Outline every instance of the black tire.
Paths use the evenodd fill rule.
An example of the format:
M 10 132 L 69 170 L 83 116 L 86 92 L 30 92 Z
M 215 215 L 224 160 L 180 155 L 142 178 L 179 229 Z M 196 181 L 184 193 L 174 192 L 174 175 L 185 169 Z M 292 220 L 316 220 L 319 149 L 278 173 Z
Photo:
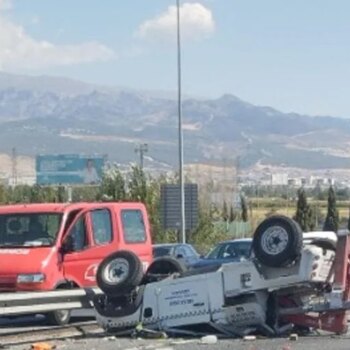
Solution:
M 70 322 L 71 315 L 71 311 L 69 310 L 56 310 L 58 311 L 53 311 L 47 314 L 46 315 L 46 320 L 49 325 L 57 326 L 61 326 L 66 325 Z
M 146 273 L 147 275 L 149 274 L 153 275 L 157 274 L 162 275 L 168 275 L 176 273 L 180 274 L 186 272 L 187 270 L 186 266 L 180 261 L 174 258 L 170 257 L 163 257 L 155 259 L 148 268 Z
M 47 323 L 50 325 L 55 326 L 62 326 L 66 325 L 70 322 L 71 316 L 71 310 L 55 310 L 57 311 L 52 311 L 48 313 L 45 315 Z M 56 287 L 56 290 L 65 290 L 70 289 L 67 285 L 63 284 Z
M 94 295 L 93 301 L 94 307 L 98 314 L 107 317 L 122 317 L 131 315 L 136 312 L 139 308 L 143 300 L 144 290 L 145 286 L 141 286 L 131 299 L 129 295 L 127 296 L 109 297 L 105 295 Z
M 152 262 L 148 268 L 143 280 L 143 284 L 159 281 L 168 277 L 174 274 L 178 274 L 180 275 L 186 272 L 187 270 L 186 266 L 182 262 L 171 257 L 161 257 L 156 259 Z
M 143 268 L 140 260 L 133 252 L 127 251 L 118 251 L 106 257 L 99 265 L 96 275 L 96 281 L 98 286 L 106 295 L 113 296 L 118 296 L 128 294 L 139 285 L 143 277 Z
M 299 225 L 293 220 L 288 217 L 282 216 L 273 216 L 266 219 L 259 225 L 254 234 L 252 246 L 253 247 L 254 255 L 261 264 L 272 267 L 282 267 L 290 264 L 295 261 L 298 256 L 300 256 L 303 242 L 303 234 Z

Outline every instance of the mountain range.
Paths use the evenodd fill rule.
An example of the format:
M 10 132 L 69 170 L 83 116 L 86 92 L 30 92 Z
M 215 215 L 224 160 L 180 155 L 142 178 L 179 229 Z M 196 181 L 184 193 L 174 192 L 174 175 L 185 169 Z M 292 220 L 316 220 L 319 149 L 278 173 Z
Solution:
M 156 167 L 172 167 L 178 163 L 178 129 L 177 102 L 174 94 L 168 93 L 99 86 L 69 79 L 43 76 L 21 76 L 0 72 L 0 153 L 10 153 L 12 148 L 16 147 L 18 153 L 32 157 L 38 154 L 64 153 L 107 154 L 110 160 L 123 164 L 136 161 L 135 146 L 140 143 L 147 143 L 149 148 L 145 164 Z M 245 168 L 252 167 L 257 164 L 312 169 L 350 169 L 350 119 L 321 116 L 309 116 L 292 113 L 284 113 L 270 107 L 256 106 L 232 95 L 227 94 L 215 99 L 195 98 L 187 97 L 182 101 L 185 163 L 203 163 L 234 159 L 239 156 L 241 166 Z

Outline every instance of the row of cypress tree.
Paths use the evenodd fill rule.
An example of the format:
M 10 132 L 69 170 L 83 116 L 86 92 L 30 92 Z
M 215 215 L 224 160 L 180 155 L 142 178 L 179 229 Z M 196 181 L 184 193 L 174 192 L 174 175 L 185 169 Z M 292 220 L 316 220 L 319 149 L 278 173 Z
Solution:
M 315 229 L 316 222 L 315 217 L 317 214 L 315 209 L 308 204 L 307 199 L 305 192 L 302 187 L 298 192 L 298 197 L 296 213 L 294 219 L 298 222 L 301 227 L 303 231 L 311 231 Z M 323 224 L 323 231 L 332 231 L 336 232 L 339 228 L 339 213 L 337 209 L 336 197 L 334 189 L 331 185 L 328 191 L 328 200 L 327 213 L 326 218 Z M 350 230 L 350 219 L 349 217 L 348 227 Z

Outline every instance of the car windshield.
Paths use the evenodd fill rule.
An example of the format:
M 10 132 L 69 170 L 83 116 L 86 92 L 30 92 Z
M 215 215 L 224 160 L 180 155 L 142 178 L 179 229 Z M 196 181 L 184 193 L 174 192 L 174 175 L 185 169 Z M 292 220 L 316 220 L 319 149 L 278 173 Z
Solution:
M 62 219 L 62 214 L 52 213 L 25 213 L 21 214 L 15 213 L 17 214 L 4 214 L 0 215 L 0 247 L 28 247 L 47 246 L 51 246 L 55 243 Z
M 209 252 L 206 256 L 207 259 L 216 259 L 237 258 L 242 258 L 240 257 L 248 258 L 250 254 L 251 246 L 251 242 L 228 242 L 230 243 L 225 243 L 217 245 L 216 247 Z
M 156 258 L 164 256 L 167 256 L 171 254 L 171 247 L 161 246 L 163 247 L 154 247 L 153 250 L 153 257 Z

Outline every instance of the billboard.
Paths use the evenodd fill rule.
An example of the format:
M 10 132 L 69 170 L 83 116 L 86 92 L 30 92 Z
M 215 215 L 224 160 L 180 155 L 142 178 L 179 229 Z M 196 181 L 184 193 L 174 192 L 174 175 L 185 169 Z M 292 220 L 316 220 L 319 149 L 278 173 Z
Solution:
M 36 158 L 36 182 L 40 185 L 51 185 L 86 184 L 96 184 L 100 182 L 102 177 L 103 168 L 106 160 L 106 156 L 96 155 L 63 154 L 62 154 L 57 155 L 38 155 Z
M 175 229 L 179 230 L 181 227 L 181 215 L 180 186 L 176 184 L 167 184 L 161 186 L 161 206 L 160 211 L 162 224 L 164 229 Z M 186 230 L 194 230 L 198 225 L 198 184 L 185 184 L 185 222 Z

